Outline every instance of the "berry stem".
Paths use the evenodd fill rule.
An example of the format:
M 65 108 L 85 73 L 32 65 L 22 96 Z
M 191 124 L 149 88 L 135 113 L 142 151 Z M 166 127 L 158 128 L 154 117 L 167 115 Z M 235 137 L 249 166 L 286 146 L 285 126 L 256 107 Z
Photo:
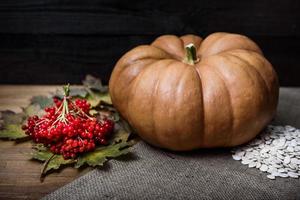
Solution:
M 64 122 L 66 124 L 68 121 L 66 117 L 67 114 L 69 114 L 69 110 L 68 101 L 70 89 L 69 88 L 70 84 L 67 85 L 63 87 L 64 91 L 64 95 L 62 104 L 58 109 L 56 113 L 60 111 L 61 110 L 62 110 L 57 119 L 53 124 L 53 125 L 59 121 Z
M 77 105 L 72 102 L 69 103 L 72 105 L 75 109 L 76 107 L 77 113 L 76 113 L 77 115 L 79 111 L 81 115 L 82 114 L 86 117 L 90 119 L 92 119 L 94 118 L 88 115 L 84 112 L 82 112 L 84 111 L 77 106 Z
M 67 85 L 63 86 L 64 92 L 64 96 L 67 97 L 69 96 L 70 90 L 70 84 L 68 83 Z

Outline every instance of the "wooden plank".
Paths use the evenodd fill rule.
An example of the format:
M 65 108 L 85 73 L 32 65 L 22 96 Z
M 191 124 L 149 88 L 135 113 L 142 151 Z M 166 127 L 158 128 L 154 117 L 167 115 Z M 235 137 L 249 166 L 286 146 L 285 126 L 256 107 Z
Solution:
M 154 40 L 155 36 L 100 36 L 92 35 L 88 36 L 60 35 L 0 35 L 0 84 L 65 84 L 67 81 L 71 83 L 80 83 L 86 74 L 92 74 L 100 78 L 107 84 L 112 70 L 119 58 L 129 50 L 137 45 L 148 44 Z M 300 37 L 264 37 L 252 35 L 247 35 L 259 44 L 268 60 L 272 63 L 279 76 L 281 86 L 300 86 L 300 80 L 298 76 L 300 72 L 298 57 L 300 46 Z
M 153 35 L 171 33 L 179 33 L 194 32 L 203 34 L 218 31 L 225 31 L 236 32 L 253 35 L 276 36 L 300 36 L 300 30 L 299 22 L 300 18 L 299 12 L 300 4 L 298 0 L 273 1 L 267 0 L 240 1 L 230 0 L 224 1 L 200 0 L 178 1 L 180 0 L 166 1 L 130 1 L 130 2 L 118 0 L 102 1 L 88 0 L 83 2 L 78 0 L 74 1 L 67 0 L 61 1 L 39 1 L 35 0 L 19 1 L 12 1 L 6 0 L 0 2 L 0 33 L 35 34 L 90 34 L 113 35 Z
M 0 140 L 0 199 L 39 199 L 47 194 L 68 183 L 90 170 L 90 168 L 86 168 L 79 170 L 72 168 L 64 168 L 58 172 L 53 173 L 47 176 L 42 184 L 39 178 L 42 165 L 37 161 L 30 160 L 29 154 L 31 151 L 31 142 L 17 143 L 10 141 L 6 141 Z M 50 92 L 54 92 L 60 86 L 28 86 L 22 85 L 18 86 L 8 85 L 0 85 L 0 110 L 11 109 L 15 111 L 20 111 L 20 106 L 26 106 L 29 102 L 30 98 L 35 95 L 46 95 Z
M 0 86 L 0 110 L 6 110 L 6 109 L 15 111 L 16 112 L 21 112 L 21 107 L 23 107 L 29 104 L 30 99 L 32 96 L 43 95 L 49 96 L 49 93 L 54 92 L 61 87 L 59 86 L 36 86 L 30 85 L 26 86 L 22 85 L 4 85 Z

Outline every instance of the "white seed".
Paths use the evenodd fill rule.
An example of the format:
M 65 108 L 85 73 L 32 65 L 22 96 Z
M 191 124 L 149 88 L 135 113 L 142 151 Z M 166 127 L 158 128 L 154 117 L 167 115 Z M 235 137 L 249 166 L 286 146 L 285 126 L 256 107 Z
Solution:
M 273 164 L 272 166 L 276 168 L 281 168 L 283 166 L 278 164 Z
M 294 148 L 295 151 L 300 151 L 300 146 L 297 146 L 295 147 Z M 299 143 L 298 145 L 300 145 Z
M 297 145 L 297 143 L 295 139 L 293 139 L 290 143 L 291 148 L 292 147 L 296 147 Z
M 294 148 L 292 146 L 288 146 L 287 149 L 288 152 L 294 152 Z
M 269 125 L 257 138 L 253 140 L 249 143 L 243 146 L 232 149 L 232 156 L 234 160 L 239 160 L 242 164 L 246 165 L 250 168 L 256 167 L 257 168 L 264 172 L 268 172 L 267 178 L 274 179 L 277 177 L 275 176 L 296 178 L 300 177 L 300 130 L 288 125 L 286 126 L 279 126 Z
M 239 160 L 243 159 L 241 157 L 236 155 L 235 153 L 233 156 L 232 154 L 233 159 L 238 161 Z
M 269 151 L 271 150 L 267 148 L 263 148 L 260 152 L 262 154 L 264 154 L 268 152 Z
M 281 150 L 276 151 L 279 152 L 277 153 L 281 155 L 285 153 Z
M 267 136 L 264 136 L 264 140 L 270 140 L 271 139 L 269 135 L 265 135 Z
M 277 154 L 277 158 L 281 159 L 282 161 L 284 158 L 281 154 Z
M 282 173 L 287 171 L 283 168 L 279 168 L 281 169 L 278 169 L 278 172 Z
M 288 139 L 288 141 L 292 140 L 292 137 L 290 135 L 286 135 L 285 137 L 287 141 Z
M 267 178 L 271 179 L 275 179 L 275 176 L 271 174 L 270 174 L 266 176 L 268 177 Z
M 241 157 L 245 155 L 245 152 L 243 151 L 237 151 L 235 154 Z
M 255 167 L 257 163 L 256 162 L 252 162 L 250 163 L 249 163 L 248 167 L 251 168 Z
M 277 172 L 277 169 L 272 166 L 269 166 L 269 169 L 267 171 L 268 173 Z
M 260 167 L 260 170 L 264 172 L 268 170 L 268 166 L 264 164 Z
M 281 160 L 277 158 L 273 158 L 273 163 L 276 164 L 280 164 L 282 161 Z
M 265 142 L 267 145 L 271 144 L 273 142 L 269 140 Z
M 291 159 L 290 160 L 290 156 L 286 156 L 284 159 L 283 163 L 285 164 L 289 164 Z
M 289 125 L 285 126 L 285 129 L 289 131 L 295 131 L 296 129 L 296 128 Z
M 276 135 L 271 135 L 269 136 L 273 139 L 277 139 L 279 137 Z
M 261 166 L 261 164 L 262 163 L 258 162 L 257 161 L 256 168 L 260 168 Z
M 279 176 L 284 178 L 290 176 L 288 174 L 284 173 L 278 173 L 278 177 Z
M 286 144 L 286 139 L 283 137 L 279 139 L 279 143 L 280 145 L 278 146 L 284 146 L 285 142 Z
M 276 177 L 277 176 L 279 176 L 279 172 L 275 171 L 271 173 L 273 174 L 272 175 Z
M 245 159 L 244 161 L 243 159 L 241 163 L 245 165 L 248 165 L 251 161 L 252 160 Z
M 288 167 L 290 167 L 292 169 L 298 169 L 298 166 L 295 164 L 289 164 Z
M 262 153 L 259 155 L 263 158 L 268 158 L 270 156 L 266 153 Z
M 288 176 L 292 177 L 293 178 L 298 178 L 299 174 L 297 173 L 292 172 L 288 172 Z
M 300 165 L 300 160 L 296 158 L 292 158 L 291 161 L 292 164 L 295 164 Z

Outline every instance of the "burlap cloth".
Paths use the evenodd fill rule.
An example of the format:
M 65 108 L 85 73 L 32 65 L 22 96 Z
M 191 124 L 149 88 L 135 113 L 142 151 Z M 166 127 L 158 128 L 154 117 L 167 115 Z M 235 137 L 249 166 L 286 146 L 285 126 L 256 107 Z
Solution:
M 271 180 L 266 177 L 266 174 L 254 168 L 249 168 L 238 161 L 235 161 L 231 158 L 230 149 L 201 150 L 185 153 L 173 153 L 155 148 L 143 142 L 140 142 L 134 146 L 132 155 L 126 156 L 121 159 L 109 161 L 103 168 L 96 169 L 48 195 L 43 199 L 64 199 L 62 200 L 71 199 L 245 199 L 300 199 L 300 179 L 286 178 L 276 178 L 276 180 Z M 272 124 L 285 125 L 290 125 L 300 128 L 300 88 L 281 88 L 280 93 L 280 98 L 277 117 Z

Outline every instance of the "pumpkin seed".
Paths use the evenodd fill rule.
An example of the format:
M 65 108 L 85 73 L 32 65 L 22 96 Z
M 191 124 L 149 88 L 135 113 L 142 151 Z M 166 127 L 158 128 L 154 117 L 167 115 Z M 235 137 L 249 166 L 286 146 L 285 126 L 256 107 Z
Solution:
M 271 179 L 275 179 L 275 176 L 271 174 L 270 174 L 266 176 L 268 177 L 267 178 Z
M 289 164 L 290 162 L 290 156 L 287 155 L 284 159 L 283 163 L 285 164 Z
M 268 170 L 268 166 L 264 164 L 260 167 L 260 170 L 264 172 Z
M 278 172 L 282 173 L 287 171 L 283 168 L 279 168 L 281 169 L 278 169 Z
M 240 156 L 236 155 L 232 155 L 233 159 L 239 161 L 237 160 L 241 160 L 243 158 Z
M 253 162 L 249 163 L 248 167 L 249 165 L 249 168 L 252 168 L 256 166 L 258 164 L 256 162 Z
M 298 178 L 298 177 L 300 174 L 299 173 L 289 172 L 288 171 L 288 175 L 293 178 Z
M 256 168 L 260 168 L 261 167 L 261 163 L 259 161 L 256 165 Z
M 288 174 L 284 173 L 278 173 L 278 174 L 280 177 L 285 178 L 289 176 Z
M 251 161 L 252 160 L 245 159 L 244 161 L 243 159 L 241 163 L 245 165 L 248 165 Z
M 232 154 L 233 159 L 239 161 L 250 168 L 256 168 L 261 171 L 269 173 L 266 177 L 270 179 L 275 179 L 277 176 L 287 178 L 285 177 L 299 178 L 300 174 L 300 130 L 288 125 L 286 126 L 277 126 L 269 125 L 259 136 L 247 144 L 233 149 Z

